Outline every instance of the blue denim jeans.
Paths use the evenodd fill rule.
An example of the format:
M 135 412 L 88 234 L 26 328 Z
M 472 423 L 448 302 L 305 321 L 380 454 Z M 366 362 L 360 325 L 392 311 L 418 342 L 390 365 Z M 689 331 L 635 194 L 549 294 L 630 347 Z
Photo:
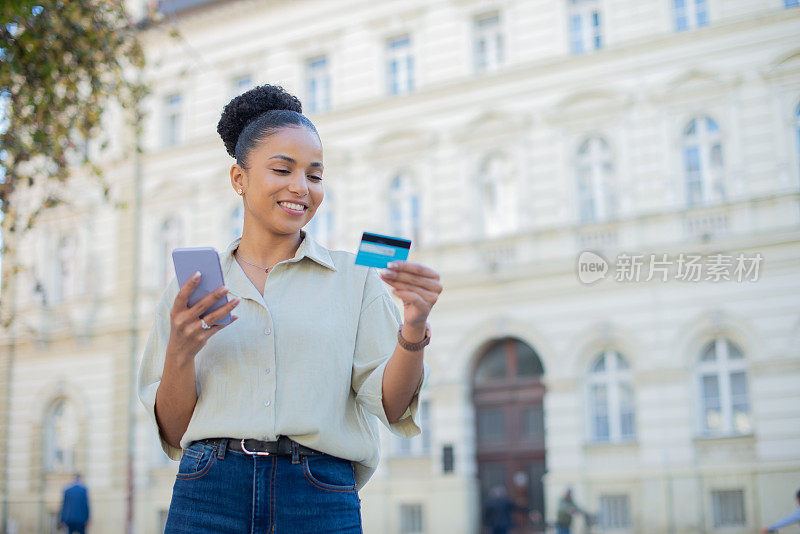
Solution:
M 335 533 L 362 534 L 360 501 L 355 480 L 355 473 L 352 461 L 328 455 L 319 456 L 299 454 L 295 445 L 292 455 L 251 456 L 243 452 L 226 450 L 224 440 L 219 447 L 197 440 L 184 449 L 175 481 L 164 534 L 188 533 L 273 534 Z

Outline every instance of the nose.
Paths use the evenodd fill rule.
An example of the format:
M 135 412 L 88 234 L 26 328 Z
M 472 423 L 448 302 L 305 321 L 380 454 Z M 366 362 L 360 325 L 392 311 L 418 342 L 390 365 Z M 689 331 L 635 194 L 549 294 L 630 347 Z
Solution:
M 308 192 L 308 188 L 307 184 L 306 177 L 304 170 L 300 170 L 292 175 L 292 179 L 289 185 L 289 190 L 301 196 L 305 196 Z

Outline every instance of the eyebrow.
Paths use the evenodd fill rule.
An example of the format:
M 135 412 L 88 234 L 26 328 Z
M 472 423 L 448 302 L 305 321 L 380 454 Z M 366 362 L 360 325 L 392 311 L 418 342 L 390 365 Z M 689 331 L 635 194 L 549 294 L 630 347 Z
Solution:
M 278 154 L 271 157 L 268 159 L 280 159 L 288 162 L 294 164 L 297 162 L 292 158 L 282 154 Z M 314 162 L 310 163 L 310 167 L 317 167 L 324 168 L 323 164 L 320 162 Z

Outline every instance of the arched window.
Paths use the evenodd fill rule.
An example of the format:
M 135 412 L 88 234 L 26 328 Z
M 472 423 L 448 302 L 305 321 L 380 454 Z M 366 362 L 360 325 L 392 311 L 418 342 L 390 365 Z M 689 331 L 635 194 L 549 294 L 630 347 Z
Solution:
M 182 240 L 182 230 L 180 222 L 177 218 L 171 217 L 164 221 L 160 229 L 158 242 L 159 274 L 159 285 L 164 286 L 171 280 L 175 273 L 172 261 L 172 253 L 173 249 L 181 246 Z
M 231 242 L 241 236 L 243 232 L 244 216 L 244 208 L 242 203 L 238 203 L 233 210 L 231 210 L 228 223 L 229 231 L 229 238 Z
M 75 470 L 75 449 L 79 433 L 77 417 L 71 403 L 67 402 L 63 399 L 59 399 L 52 406 L 45 417 L 43 443 L 44 462 L 45 470 L 52 472 L 62 472 L 67 473 Z
M 393 235 L 406 238 L 418 243 L 420 226 L 420 196 L 413 182 L 406 174 L 398 174 L 393 179 L 390 186 L 389 202 L 390 222 L 390 231 Z
M 620 442 L 633 440 L 635 436 L 634 407 L 633 387 L 630 366 L 624 357 L 616 351 L 608 350 L 596 357 L 589 371 L 588 384 L 589 429 L 591 440 L 595 442 Z
M 307 229 L 316 241 L 329 248 L 334 247 L 333 241 L 335 234 L 335 219 L 334 215 L 335 209 L 335 198 L 332 192 L 326 189 L 324 199 L 322 204 L 317 210 L 312 219 L 308 224 Z
M 608 145 L 602 138 L 594 137 L 588 139 L 582 143 L 577 152 L 576 167 L 580 219 L 582 223 L 602 221 L 614 216 L 616 211 L 616 196 L 613 184 L 613 165 L 611 153 Z
M 480 201 L 484 234 L 488 237 L 498 236 L 512 232 L 517 229 L 517 204 L 518 198 L 515 181 L 504 158 L 498 154 L 485 158 L 479 168 L 478 181 L 478 197 Z
M 704 204 L 725 200 L 725 194 L 723 176 L 723 162 L 721 133 L 719 127 L 715 121 L 707 117 L 699 117 L 691 120 L 684 129 L 683 137 L 684 174 L 686 189 L 686 202 L 689 207 Z
M 752 429 L 750 416 L 746 370 L 746 363 L 743 353 L 735 344 L 725 338 L 717 338 L 705 345 L 701 351 L 697 370 L 699 382 L 701 407 L 701 431 L 706 434 L 749 434 Z
M 70 234 L 60 236 L 57 244 L 54 281 L 53 302 L 56 303 L 69 299 L 75 296 L 78 282 L 77 255 L 77 243 L 74 235 Z

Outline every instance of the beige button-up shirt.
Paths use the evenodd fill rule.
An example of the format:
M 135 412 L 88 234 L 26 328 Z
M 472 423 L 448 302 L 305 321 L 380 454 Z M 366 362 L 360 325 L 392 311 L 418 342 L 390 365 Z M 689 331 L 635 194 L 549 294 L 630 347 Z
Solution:
M 408 439 L 419 434 L 419 392 L 431 368 L 423 361 L 423 374 L 410 404 L 399 421 L 390 425 L 382 404 L 382 378 L 385 367 L 395 348 L 402 315 L 375 268 L 355 265 L 353 252 L 326 249 L 303 230 L 304 237 L 294 257 L 274 265 L 267 278 L 263 298 L 232 255 L 242 238 L 235 239 L 220 257 L 225 284 L 230 295 L 242 298 L 234 312 L 240 318 L 211 337 L 194 359 L 198 400 L 179 449 L 168 444 L 159 433 L 163 450 L 175 461 L 192 441 L 215 437 L 248 438 L 273 441 L 283 434 L 299 443 L 335 456 L 353 461 L 359 491 L 373 474 L 380 458 L 380 444 L 376 417 L 394 434 Z M 138 378 L 138 395 L 157 429 L 154 403 L 163 370 L 170 329 L 170 311 L 180 286 L 173 277 L 156 305 L 154 323 L 145 347 Z

